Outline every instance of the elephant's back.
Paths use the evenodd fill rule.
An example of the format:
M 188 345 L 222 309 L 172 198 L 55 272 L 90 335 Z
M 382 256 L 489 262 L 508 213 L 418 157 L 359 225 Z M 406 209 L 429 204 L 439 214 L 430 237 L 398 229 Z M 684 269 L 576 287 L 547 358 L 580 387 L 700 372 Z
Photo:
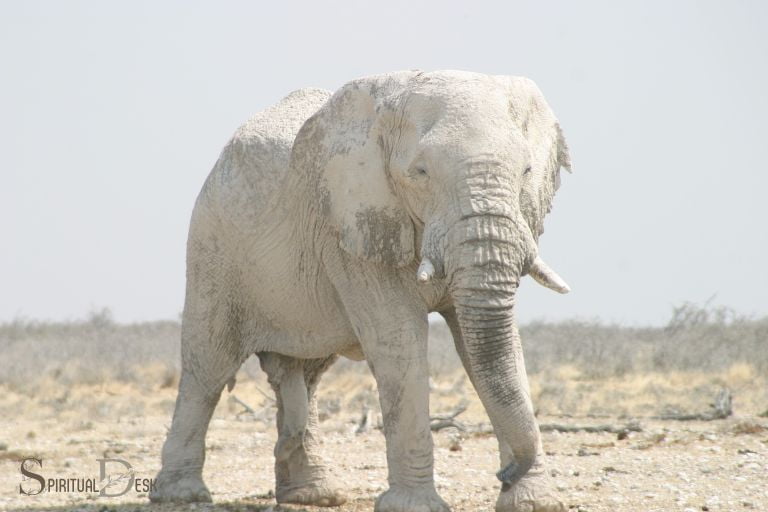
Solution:
M 233 138 L 246 143 L 264 139 L 270 139 L 291 144 L 302 124 L 324 104 L 331 97 L 331 91 L 315 88 L 303 88 L 290 93 L 276 104 L 256 114 L 237 129 Z
M 196 209 L 201 207 L 201 202 L 221 216 L 230 217 L 221 220 L 253 222 L 277 192 L 285 178 L 293 142 L 302 124 L 325 103 L 331 95 L 329 91 L 313 88 L 306 88 L 292 92 L 275 105 L 258 113 L 240 126 L 222 151 L 201 192 Z

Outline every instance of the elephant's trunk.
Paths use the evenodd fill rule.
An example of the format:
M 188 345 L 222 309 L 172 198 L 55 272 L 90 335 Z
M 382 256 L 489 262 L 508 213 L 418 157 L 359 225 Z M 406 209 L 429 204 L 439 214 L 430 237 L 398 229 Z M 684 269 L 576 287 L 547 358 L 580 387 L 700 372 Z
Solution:
M 446 271 L 450 276 L 451 290 L 459 328 L 464 341 L 462 359 L 496 431 L 502 454 L 502 469 L 497 476 L 508 486 L 521 478 L 534 465 L 539 443 L 539 432 L 527 386 L 522 350 L 513 312 L 516 291 L 524 268 L 529 267 L 535 257 L 535 244 L 521 215 L 517 214 L 510 217 L 501 215 L 477 215 L 464 218 L 454 226 L 453 244 L 446 254 Z

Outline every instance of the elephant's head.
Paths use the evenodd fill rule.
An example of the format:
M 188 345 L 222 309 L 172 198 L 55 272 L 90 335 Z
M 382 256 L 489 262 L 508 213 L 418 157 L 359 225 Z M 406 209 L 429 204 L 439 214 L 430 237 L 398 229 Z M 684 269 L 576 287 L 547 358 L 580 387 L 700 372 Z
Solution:
M 568 287 L 538 256 L 537 242 L 560 179 L 560 167 L 570 168 L 568 150 L 557 121 L 536 85 L 525 78 L 501 77 L 459 72 L 405 72 L 356 80 L 343 87 L 305 124 L 296 139 L 293 153 L 319 193 L 311 222 L 324 222 L 338 237 L 340 247 L 358 258 L 396 267 L 412 266 L 419 281 L 442 280 L 447 286 L 464 341 L 464 362 L 496 429 L 501 444 L 506 443 L 513 456 L 499 478 L 512 484 L 534 464 L 539 435 L 523 377 L 524 369 L 513 312 L 516 291 L 522 276 L 530 273 L 538 282 L 563 293 Z

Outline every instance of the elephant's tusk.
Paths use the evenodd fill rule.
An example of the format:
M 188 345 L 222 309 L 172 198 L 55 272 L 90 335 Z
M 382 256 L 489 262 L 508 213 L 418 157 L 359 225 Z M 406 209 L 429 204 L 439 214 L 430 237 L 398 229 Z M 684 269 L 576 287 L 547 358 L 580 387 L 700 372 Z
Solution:
M 570 292 L 570 288 L 561 277 L 544 262 L 538 255 L 530 267 L 528 272 L 536 282 L 548 288 L 563 294 Z
M 435 271 L 434 267 L 431 261 L 426 257 L 424 257 L 421 262 L 418 268 L 417 273 L 417 278 L 418 282 L 423 283 L 429 282 L 433 276 Z

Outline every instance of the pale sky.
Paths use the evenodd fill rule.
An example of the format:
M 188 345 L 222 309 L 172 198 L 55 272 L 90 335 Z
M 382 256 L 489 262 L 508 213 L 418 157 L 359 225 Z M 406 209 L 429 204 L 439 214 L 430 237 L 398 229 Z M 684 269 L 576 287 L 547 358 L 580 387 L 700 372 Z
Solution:
M 574 174 L 565 176 L 541 241 L 541 254 L 572 286 L 571 294 L 561 297 L 526 280 L 519 293 L 519 319 L 595 318 L 638 325 L 665 323 L 674 304 L 710 299 L 746 314 L 768 315 L 768 163 L 768 4 L 759 1 L 543 2 L 388 1 L 370 2 L 17 1 L 0 5 L 0 322 L 20 317 L 47 319 L 83 318 L 92 309 L 109 306 L 119 321 L 177 318 L 183 304 L 185 239 L 193 200 L 221 150 L 239 124 L 296 88 L 311 86 L 333 89 L 358 76 L 402 69 L 456 69 L 531 77 L 540 86 L 561 122 L 572 151 Z

